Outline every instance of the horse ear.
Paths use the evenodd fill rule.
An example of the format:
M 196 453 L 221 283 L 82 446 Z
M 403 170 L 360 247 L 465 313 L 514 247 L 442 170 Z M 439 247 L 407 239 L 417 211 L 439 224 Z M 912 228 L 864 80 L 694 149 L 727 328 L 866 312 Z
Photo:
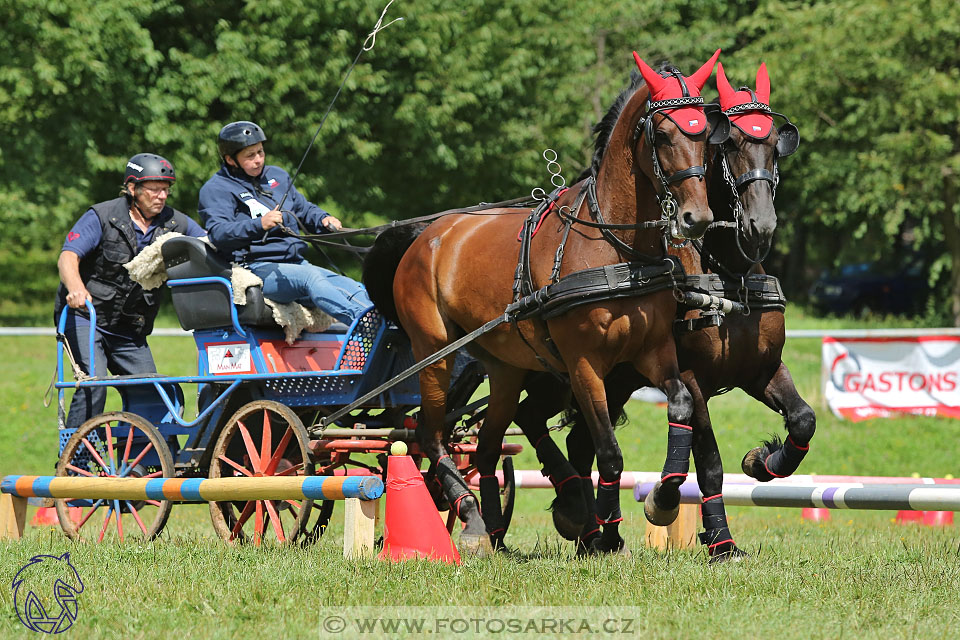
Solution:
M 718 48 L 711 58 L 696 72 L 687 78 L 689 82 L 696 86 L 698 90 L 702 89 L 712 74 L 721 50 Z
M 647 86 L 648 86 L 651 97 L 662 89 L 665 84 L 665 79 L 663 78 L 651 68 L 640 58 L 638 54 L 634 50 L 633 56 Z
M 756 94 L 759 102 L 769 105 L 770 91 L 770 81 L 765 63 L 761 63 L 757 73 L 756 84 Z
M 717 74 L 717 85 L 721 109 L 726 109 L 732 106 L 733 98 L 734 100 L 735 91 L 730 84 L 726 76 L 721 61 L 718 65 Z

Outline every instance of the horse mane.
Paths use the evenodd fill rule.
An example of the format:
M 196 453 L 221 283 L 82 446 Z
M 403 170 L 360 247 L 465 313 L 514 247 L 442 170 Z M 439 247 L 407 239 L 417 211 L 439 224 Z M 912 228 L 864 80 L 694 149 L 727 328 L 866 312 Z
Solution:
M 593 132 L 596 136 L 595 143 L 595 149 L 590 168 L 584 171 L 581 178 L 591 175 L 597 175 L 603 156 L 610 141 L 611 136 L 625 106 L 641 86 L 645 86 L 642 76 L 637 69 L 631 71 L 629 85 L 621 91 L 600 121 L 593 127 Z M 662 62 L 657 72 L 672 72 L 677 68 L 668 62 Z

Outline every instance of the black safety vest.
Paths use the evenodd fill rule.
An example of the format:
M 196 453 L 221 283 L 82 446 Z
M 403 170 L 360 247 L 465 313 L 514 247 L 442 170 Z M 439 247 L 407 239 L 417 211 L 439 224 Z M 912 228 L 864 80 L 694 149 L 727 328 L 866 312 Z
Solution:
M 96 250 L 81 259 L 79 266 L 80 275 L 92 298 L 97 317 L 97 327 L 116 333 L 137 336 L 145 336 L 151 334 L 159 303 L 158 295 L 151 291 L 146 291 L 131 279 L 123 265 L 133 259 L 137 252 L 137 244 L 134 226 L 129 214 L 130 204 L 125 196 L 99 203 L 92 206 L 100 220 L 102 231 L 101 241 Z M 157 217 L 154 238 L 172 231 L 187 234 L 188 217 L 167 205 Z M 61 283 L 58 289 L 54 316 L 58 321 L 60 313 L 66 303 L 67 288 Z M 90 316 L 85 309 L 78 309 L 74 312 L 86 317 Z

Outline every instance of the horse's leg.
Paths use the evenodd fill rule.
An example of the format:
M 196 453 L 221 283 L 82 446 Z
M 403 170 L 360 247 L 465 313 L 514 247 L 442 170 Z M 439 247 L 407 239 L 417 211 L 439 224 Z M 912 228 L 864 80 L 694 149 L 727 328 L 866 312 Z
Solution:
M 765 384 L 759 384 L 756 390 L 745 389 L 749 393 L 774 410 L 783 415 L 788 436 L 783 443 L 776 437 L 749 451 L 742 460 L 742 468 L 744 473 L 762 482 L 766 482 L 778 477 L 787 477 L 795 472 L 809 449 L 809 443 L 815 433 L 816 425 L 816 417 L 812 408 L 800 397 L 787 366 L 781 362 L 771 379 Z
M 644 513 L 650 523 L 659 526 L 667 526 L 675 520 L 679 512 L 680 496 L 680 486 L 686 479 L 689 467 L 689 461 L 693 438 L 693 431 L 690 422 L 693 412 L 693 400 L 689 391 L 678 376 L 663 380 L 661 388 L 668 397 L 668 442 L 667 455 L 660 480 L 646 497 L 644 505 Z
M 530 373 L 524 385 L 528 395 L 520 404 L 514 420 L 534 447 L 538 459 L 543 466 L 542 474 L 549 478 L 555 489 L 556 496 L 551 505 L 551 509 L 555 528 L 562 537 L 568 540 L 575 540 L 581 532 L 590 514 L 580 487 L 579 474 L 550 437 L 547 427 L 547 420 L 563 410 L 566 405 L 569 394 L 568 386 L 549 373 Z M 588 476 L 593 457 L 593 448 L 590 442 L 590 457 L 588 463 Z M 590 435 L 585 431 L 588 441 Z
M 570 461 L 577 473 L 579 480 L 579 488 L 587 510 L 587 519 L 578 535 L 576 542 L 578 556 L 585 555 L 589 553 L 594 540 L 600 537 L 601 531 L 600 526 L 597 522 L 597 511 L 596 498 L 592 478 L 592 471 L 595 454 L 594 446 L 589 429 L 579 407 L 575 407 L 574 422 L 566 439 L 567 450 Z
M 722 496 L 723 472 L 722 462 L 713 430 L 706 401 L 695 379 L 690 376 L 685 381 L 693 399 L 693 415 L 690 423 L 693 428 L 693 439 L 692 452 L 697 471 L 698 486 L 703 497 L 701 509 L 704 532 L 699 535 L 701 543 L 707 546 L 711 563 L 720 562 L 740 558 L 747 555 L 736 546 L 728 527 Z
M 500 499 L 499 484 L 495 474 L 498 462 L 501 454 L 504 435 L 516 412 L 525 372 L 495 361 L 484 362 L 490 385 L 490 395 L 483 423 L 479 433 L 476 454 L 476 462 L 479 475 L 481 510 L 485 527 L 484 533 L 488 535 L 492 546 L 496 550 L 504 549 L 505 526 Z M 465 529 L 461 537 L 475 534 Z
M 599 376 L 595 367 L 584 358 L 580 358 L 575 367 L 568 369 L 573 371 L 572 388 L 587 424 L 595 447 L 599 477 L 596 505 L 598 524 L 603 526 L 603 533 L 591 543 L 592 550 L 599 552 L 627 552 L 618 530 L 622 517 L 619 500 L 620 479 L 623 469 L 623 457 L 615 436 L 607 402 L 603 379 Z
M 455 357 L 453 354 L 427 367 L 420 374 L 421 404 L 421 418 L 416 429 L 417 440 L 423 454 L 427 456 L 436 471 L 436 477 L 451 508 L 466 525 L 461 535 L 461 545 L 471 552 L 479 551 L 487 539 L 478 503 L 443 444 L 446 407 L 446 396 Z M 420 349 L 425 353 L 433 353 L 428 349 Z

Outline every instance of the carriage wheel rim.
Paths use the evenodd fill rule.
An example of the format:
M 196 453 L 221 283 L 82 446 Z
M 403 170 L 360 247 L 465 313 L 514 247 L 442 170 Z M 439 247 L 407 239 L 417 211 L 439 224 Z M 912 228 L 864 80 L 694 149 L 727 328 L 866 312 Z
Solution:
M 314 475 L 314 462 L 308 446 L 309 437 L 301 420 L 290 408 L 278 402 L 267 400 L 257 400 L 241 406 L 225 424 L 218 435 L 212 454 L 208 474 L 210 478 L 226 477 L 224 474 L 257 476 Z M 212 523 L 220 538 L 230 544 L 250 542 L 257 546 L 269 539 L 281 544 L 295 543 L 304 531 L 312 509 L 313 500 L 285 500 L 213 501 L 209 503 Z M 298 448 L 301 460 L 288 467 L 282 466 L 286 455 Z
M 159 431 L 150 422 L 135 414 L 119 411 L 100 414 L 82 424 L 65 444 L 57 465 L 56 476 L 61 477 L 174 477 L 174 466 L 170 450 Z M 54 503 L 62 530 L 69 539 L 79 541 L 102 541 L 108 537 L 124 541 L 131 539 L 153 540 L 160 535 L 172 509 L 172 502 L 165 500 L 95 500 L 89 506 L 70 507 L 67 499 L 55 499 Z M 159 457 L 160 470 L 146 473 L 146 467 L 141 464 L 148 453 Z

